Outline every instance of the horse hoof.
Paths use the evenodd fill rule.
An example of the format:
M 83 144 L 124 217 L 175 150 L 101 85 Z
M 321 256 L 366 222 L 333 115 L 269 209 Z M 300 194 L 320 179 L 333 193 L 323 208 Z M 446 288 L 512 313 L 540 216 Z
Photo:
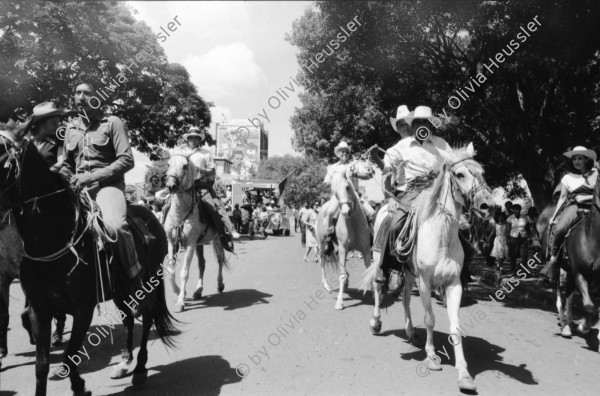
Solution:
M 134 372 L 133 376 L 132 377 L 132 385 L 137 386 L 145 384 L 145 383 L 147 379 L 147 369 L 146 371 L 139 373 Z
M 583 323 L 580 323 L 578 326 L 578 332 L 584 335 L 588 334 L 590 330 L 585 328 Z
M 375 335 L 380 333 L 382 326 L 382 322 L 379 320 L 371 319 L 370 324 L 372 334 Z
M 463 378 L 458 379 L 458 385 L 460 390 L 463 391 L 468 391 L 472 392 L 476 391 L 477 388 L 472 377 L 468 376 Z
M 219 293 L 223 293 L 225 286 L 226 285 L 222 284 L 218 286 L 218 291 Z
M 182 303 L 177 303 L 175 306 L 175 311 L 176 313 L 180 313 L 184 311 L 184 304 Z
M 326 282 L 321 283 L 323 284 L 323 287 L 330 295 L 332 292 L 331 286 Z
M 439 356 L 435 355 L 432 357 L 427 356 L 426 363 L 427 367 L 432 371 L 441 371 L 442 369 L 441 363 L 441 359 Z
M 128 373 L 128 369 L 126 364 L 122 363 L 121 363 L 116 366 L 113 369 L 110 375 L 111 380 L 112 379 L 118 379 L 126 377 Z
M 342 310 L 344 309 L 343 302 L 336 302 L 335 307 L 336 310 Z
M 203 290 L 201 287 L 200 289 L 196 290 L 192 296 L 193 300 L 200 300 L 202 298 L 202 294 Z
M 566 338 L 570 338 L 572 337 L 572 333 L 571 329 L 569 325 L 565 325 L 562 330 L 561 332 L 561 336 Z

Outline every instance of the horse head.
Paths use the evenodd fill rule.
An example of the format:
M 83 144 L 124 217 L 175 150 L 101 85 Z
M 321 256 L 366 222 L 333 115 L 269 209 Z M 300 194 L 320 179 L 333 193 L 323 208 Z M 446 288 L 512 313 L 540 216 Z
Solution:
M 344 216 L 348 217 L 352 215 L 353 211 L 355 210 L 356 202 L 355 192 L 351 182 L 343 174 L 337 173 L 333 175 L 331 183 L 332 191 L 339 202 L 341 208 L 341 212 Z
M 166 175 L 166 186 L 171 194 L 172 193 L 186 191 L 192 188 L 197 172 L 197 170 L 193 163 L 189 161 L 189 157 L 186 155 L 177 153 L 170 156 L 168 163 L 168 169 Z
M 472 142 L 467 147 L 456 150 L 452 153 L 452 159 L 447 165 L 450 176 L 450 181 L 452 185 L 452 193 L 455 201 L 463 206 L 472 210 L 480 217 L 488 219 L 492 216 L 495 206 L 492 196 L 491 190 L 483 178 L 484 171 L 481 165 L 473 159 L 475 153 Z

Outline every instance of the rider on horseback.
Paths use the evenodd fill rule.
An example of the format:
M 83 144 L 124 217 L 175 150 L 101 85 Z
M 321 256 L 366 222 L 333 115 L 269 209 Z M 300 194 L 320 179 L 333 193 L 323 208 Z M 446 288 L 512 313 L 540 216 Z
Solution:
M 140 274 L 141 266 L 138 261 L 133 237 L 129 230 L 126 219 L 127 209 L 124 192 L 125 186 L 124 174 L 134 167 L 134 159 L 124 122 L 118 117 L 111 115 L 105 115 L 99 107 L 93 108 L 89 100 L 94 97 L 94 86 L 86 81 L 75 86 L 74 101 L 80 116 L 71 121 L 67 126 L 64 144 L 64 160 L 61 171 L 75 189 L 87 187 L 91 198 L 95 200 L 100 208 L 104 225 L 111 239 L 116 239 L 116 248 L 120 263 L 125 269 L 130 281 L 129 287 L 133 295 L 142 285 Z M 137 316 L 138 306 L 133 306 L 132 311 Z
M 58 109 L 54 102 L 45 102 L 34 106 L 33 111 L 30 133 L 33 138 L 32 140 L 39 152 L 50 168 L 51 171 L 56 173 L 61 169 L 64 158 L 63 155 L 63 148 L 57 138 L 62 138 L 62 136 L 57 136 L 61 117 L 65 116 L 70 111 L 63 109 Z
M 412 203 L 420 193 L 431 186 L 444 159 L 439 151 L 452 151 L 445 139 L 428 134 L 424 140 L 417 139 L 412 130 L 428 130 L 434 122 L 440 121 L 432 115 L 431 107 L 419 106 L 411 113 L 406 105 L 400 105 L 397 110 L 396 118 L 390 118 L 392 127 L 402 138 L 398 143 L 387 150 L 383 160 L 372 149 L 378 149 L 377 144 L 370 149 L 371 159 L 385 173 L 392 173 L 393 197 L 389 197 L 388 208 L 388 216 L 382 224 L 374 240 L 372 252 L 381 253 L 389 236 L 397 236 L 404 224 L 410 210 Z M 377 276 L 377 282 L 385 282 L 385 277 L 380 267 Z M 375 265 L 381 267 L 382 259 L 375 261 Z
M 365 179 L 369 179 L 369 177 L 362 177 L 356 174 L 350 165 L 349 162 L 351 147 L 345 141 L 341 141 L 334 149 L 335 155 L 339 158 L 338 162 L 330 166 L 323 183 L 330 186 L 335 173 L 340 174 L 344 177 L 348 174 L 355 191 L 358 192 L 358 178 Z M 330 200 L 335 204 L 328 206 L 329 210 L 324 215 L 324 229 L 328 231 L 326 236 L 327 246 L 324 253 L 329 255 L 334 249 L 333 241 L 335 238 L 335 226 L 340 213 L 342 204 L 337 199 L 333 191 Z M 366 216 L 370 224 L 372 220 L 374 211 L 366 201 L 363 201 L 361 207 Z
M 597 156 L 595 152 L 582 146 L 577 146 L 571 151 L 564 153 L 565 156 L 572 159 L 574 171 L 567 174 L 561 179 L 561 194 L 554 213 L 550 221 L 551 227 L 551 257 L 547 264 L 540 272 L 540 276 L 545 277 L 549 283 L 555 278 L 556 266 L 559 252 L 569 228 L 578 217 L 578 209 L 583 208 L 589 208 L 593 199 L 594 187 L 597 181 L 598 171 L 594 166 Z
M 206 132 L 196 127 L 191 127 L 188 133 L 183 135 L 184 139 L 188 142 L 188 146 L 192 151 L 189 155 L 189 159 L 196 167 L 199 171 L 195 183 L 196 188 L 201 194 L 201 198 L 212 210 L 209 211 L 217 229 L 222 238 L 224 243 L 224 247 L 232 247 L 231 238 L 239 240 L 240 236 L 235 229 L 225 209 L 221 200 L 217 195 L 213 187 L 216 175 L 213 158 L 211 152 L 202 146 L 207 142 Z

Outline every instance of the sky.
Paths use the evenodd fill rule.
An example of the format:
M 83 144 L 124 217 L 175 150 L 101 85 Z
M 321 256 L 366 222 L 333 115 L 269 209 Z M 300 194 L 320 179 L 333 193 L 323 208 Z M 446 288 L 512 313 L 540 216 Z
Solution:
M 291 77 L 298 73 L 299 68 L 296 56 L 297 49 L 284 39 L 286 33 L 291 33 L 293 21 L 301 17 L 312 2 L 278 1 L 259 1 L 239 2 L 231 1 L 143 2 L 127 2 L 137 19 L 145 21 L 155 34 L 162 32 L 161 27 L 168 31 L 167 26 L 175 18 L 182 24 L 163 42 L 159 41 L 171 63 L 179 63 L 185 66 L 200 95 L 205 101 L 214 103 L 216 107 L 211 109 L 213 123 L 226 120 L 254 118 L 268 106 L 267 102 L 270 96 L 276 95 L 276 90 L 289 83 Z M 301 107 L 296 91 L 276 110 L 269 108 L 269 122 L 265 121 L 265 129 L 269 131 L 269 156 L 289 154 L 294 154 L 291 144 L 292 131 L 289 121 L 296 107 Z M 143 181 L 145 170 L 150 161 L 142 154 L 134 150 L 136 168 L 126 174 L 126 182 L 130 184 Z M 214 125 L 211 133 L 215 136 Z

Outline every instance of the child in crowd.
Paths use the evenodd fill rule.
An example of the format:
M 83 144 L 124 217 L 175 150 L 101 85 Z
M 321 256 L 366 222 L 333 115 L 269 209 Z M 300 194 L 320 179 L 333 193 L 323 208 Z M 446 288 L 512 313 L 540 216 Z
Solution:
M 503 266 L 504 259 L 508 257 L 507 229 L 507 225 L 506 222 L 507 218 L 506 214 L 502 212 L 498 216 L 498 221 L 495 227 L 495 237 L 492 250 L 490 256 L 495 258 L 497 275 L 499 279 L 501 274 L 502 264 Z

